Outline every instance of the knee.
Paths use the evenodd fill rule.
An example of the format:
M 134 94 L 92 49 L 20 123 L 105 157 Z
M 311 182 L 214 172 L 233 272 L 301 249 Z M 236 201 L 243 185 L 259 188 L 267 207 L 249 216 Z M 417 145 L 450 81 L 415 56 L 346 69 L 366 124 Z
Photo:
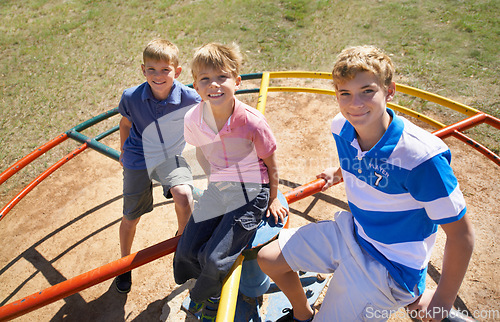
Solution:
M 175 186 L 170 189 L 170 193 L 171 193 L 175 203 L 178 206 L 184 208 L 190 207 L 193 201 L 191 187 L 187 185 L 178 185 L 180 186 Z
M 267 245 L 260 249 L 257 255 L 257 261 L 259 266 L 263 272 L 269 275 L 270 271 L 271 273 L 272 271 L 274 260 L 272 259 L 276 257 L 273 251 L 268 247 L 270 245 Z
M 269 244 L 265 246 L 258 252 L 257 257 L 257 261 L 262 271 L 268 275 L 271 276 L 283 274 L 292 271 L 285 258 L 282 253 L 278 240 L 275 240 Z
M 211 276 L 216 279 L 218 278 L 220 274 L 225 274 L 223 267 L 224 267 L 224 259 L 219 258 L 218 254 L 215 252 L 211 252 L 201 251 L 197 256 L 199 260 L 202 264 L 205 275 Z
M 124 216 L 123 215 L 122 220 L 120 226 L 120 230 L 130 230 L 135 229 L 140 219 L 140 217 L 132 220 L 128 219 Z

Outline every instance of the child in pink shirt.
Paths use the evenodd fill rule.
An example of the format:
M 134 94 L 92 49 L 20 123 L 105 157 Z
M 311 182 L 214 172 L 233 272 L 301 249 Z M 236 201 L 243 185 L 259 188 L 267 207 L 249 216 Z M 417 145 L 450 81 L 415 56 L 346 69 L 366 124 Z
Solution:
M 277 200 L 278 186 L 278 170 L 275 156 L 276 140 L 265 118 L 260 112 L 236 99 L 234 95 L 241 82 L 239 71 L 241 64 L 241 56 L 237 45 L 228 46 L 215 43 L 211 43 L 201 47 L 195 54 L 192 64 L 193 85 L 203 100 L 185 115 L 184 134 L 186 142 L 196 147 L 197 159 L 209 178 L 209 185 L 198 202 L 179 242 L 174 259 L 174 276 L 177 283 L 181 284 L 192 278 L 198 279 L 190 294 L 191 300 L 190 311 L 195 313 L 202 309 L 202 320 L 213 320 L 216 315 L 218 303 L 223 281 L 235 261 L 254 236 L 257 228 L 268 210 L 274 217 L 275 222 L 282 221 L 288 210 Z

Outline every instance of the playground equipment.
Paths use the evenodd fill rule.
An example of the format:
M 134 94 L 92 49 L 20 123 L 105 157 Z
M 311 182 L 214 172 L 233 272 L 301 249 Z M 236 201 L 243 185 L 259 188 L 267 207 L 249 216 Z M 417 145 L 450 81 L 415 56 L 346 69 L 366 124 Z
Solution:
M 178 236 L 135 253 L 36 293 L 0 307 L 0 321 L 11 319 L 22 315 L 104 281 L 132 269 L 174 252 L 178 241 Z M 98 141 L 119 130 L 116 126 L 92 138 L 80 133 L 84 130 L 119 113 L 117 107 L 82 123 L 59 135 L 23 158 L 0 174 L 0 185 L 38 157 L 69 138 L 81 143 L 81 145 L 50 167 L 29 184 L 0 210 L 0 221 L 12 210 L 14 206 L 43 180 L 64 164 L 89 147 L 117 161 L 120 153 Z M 440 96 L 397 83 L 396 91 L 416 97 L 457 111 L 468 117 L 456 123 L 447 125 L 403 106 L 389 103 L 389 107 L 397 111 L 419 119 L 436 128 L 434 134 L 442 138 L 452 136 L 464 142 L 487 157 L 500 167 L 500 157 L 486 147 L 466 136 L 463 131 L 483 123 L 500 129 L 500 120 L 492 116 L 475 109 Z M 242 80 L 261 79 L 260 88 L 241 90 L 236 94 L 259 93 L 257 108 L 264 113 L 268 92 L 304 92 L 321 94 L 334 95 L 334 91 L 316 88 L 271 86 L 271 79 L 280 78 L 304 78 L 331 79 L 331 73 L 307 72 L 267 72 L 262 73 L 242 75 Z M 224 284 L 217 320 L 222 321 L 233 321 L 235 313 L 243 261 L 242 255 L 235 263 Z M 320 191 L 325 182 L 321 178 L 285 193 L 284 197 L 289 204 Z M 259 275 L 254 269 L 250 269 L 250 273 Z

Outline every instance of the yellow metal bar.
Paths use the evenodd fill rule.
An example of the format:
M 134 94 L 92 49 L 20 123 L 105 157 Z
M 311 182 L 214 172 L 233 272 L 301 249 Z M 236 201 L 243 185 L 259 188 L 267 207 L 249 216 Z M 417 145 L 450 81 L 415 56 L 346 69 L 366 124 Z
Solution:
M 262 75 L 261 84 L 259 92 L 259 95 L 256 109 L 259 110 L 264 115 L 267 98 L 268 89 L 269 85 L 270 77 L 270 73 L 265 71 Z
M 393 103 L 388 103 L 387 105 L 395 110 L 423 121 L 426 123 L 439 129 L 445 127 L 446 125 L 425 115 L 422 114 L 407 108 Z M 335 90 L 320 89 L 316 88 L 296 87 L 268 87 L 267 92 L 305 92 L 310 93 L 331 95 L 335 95 Z
M 322 89 L 315 88 L 297 87 L 286 87 L 282 86 L 284 87 L 268 87 L 268 92 L 305 92 L 318 94 L 335 95 L 335 91 L 334 90 Z
M 221 322 L 233 322 L 235 314 L 238 294 L 240 281 L 241 276 L 242 264 L 244 258 L 243 255 L 240 255 L 235 262 L 232 267 L 223 284 L 218 310 L 216 318 L 216 321 Z
M 395 110 L 405 114 L 421 120 L 426 123 L 439 129 L 445 127 L 446 125 L 423 114 L 419 113 L 415 111 L 402 106 L 398 105 L 397 104 L 388 102 L 386 106 L 390 107 Z
M 428 101 L 436 103 L 443 106 L 457 111 L 468 116 L 472 116 L 481 112 L 478 110 L 463 104 L 454 101 L 436 94 L 428 92 L 405 85 L 400 84 L 396 84 L 396 90 L 402 93 L 421 98 Z
M 327 79 L 331 79 L 332 77 L 332 73 L 320 72 L 296 71 L 280 71 L 278 72 L 269 72 L 270 76 L 270 78 L 312 78 Z
M 480 111 L 464 104 L 452 100 L 439 95 L 415 88 L 410 86 L 397 83 L 396 86 L 396 90 L 402 93 L 421 98 L 428 101 L 436 103 L 443 106 L 457 111 L 468 116 L 472 116 L 480 112 Z M 266 86 L 269 86 L 269 78 L 308 78 L 331 79 L 332 75 L 331 73 L 323 72 L 293 71 L 278 71 L 276 72 L 266 72 L 266 81 L 265 79 Z M 264 82 L 264 74 L 263 76 L 263 84 Z M 292 91 L 298 91 L 297 89 Z

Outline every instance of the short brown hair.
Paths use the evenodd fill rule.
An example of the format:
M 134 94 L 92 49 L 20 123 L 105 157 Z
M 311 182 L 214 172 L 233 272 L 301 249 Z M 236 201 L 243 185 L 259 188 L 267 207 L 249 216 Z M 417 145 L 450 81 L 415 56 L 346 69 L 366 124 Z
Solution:
M 197 49 L 193 57 L 191 68 L 193 79 L 195 80 L 201 69 L 205 67 L 209 67 L 231 73 L 234 78 L 238 77 L 242 63 L 242 56 L 239 48 L 237 44 L 226 45 L 218 43 L 208 43 Z
M 147 59 L 159 61 L 165 61 L 171 64 L 177 68 L 179 65 L 179 52 L 178 47 L 169 41 L 164 39 L 155 39 L 149 42 L 143 52 L 143 62 L 145 63 Z
M 376 47 L 375 46 L 362 46 L 350 47 L 343 50 L 338 56 L 335 62 L 332 74 L 334 85 L 341 84 L 346 81 L 352 80 L 358 73 L 367 71 L 373 73 L 379 80 L 380 84 L 387 88 L 392 82 L 394 71 L 394 67 L 389 56 Z

